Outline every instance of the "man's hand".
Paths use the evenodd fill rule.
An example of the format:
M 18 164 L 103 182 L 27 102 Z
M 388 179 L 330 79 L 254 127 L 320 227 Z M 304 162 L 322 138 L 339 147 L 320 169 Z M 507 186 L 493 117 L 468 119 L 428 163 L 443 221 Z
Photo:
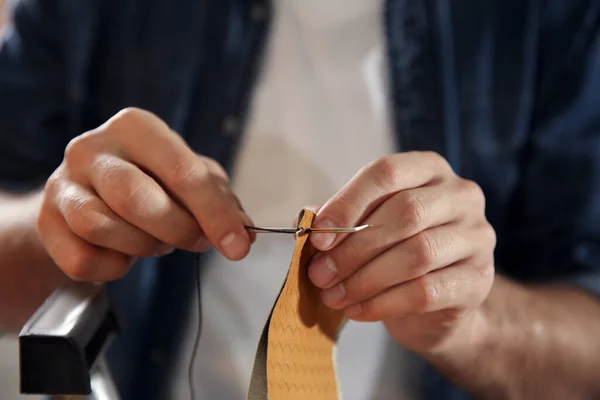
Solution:
M 47 182 L 38 220 L 38 228 L 42 242 L 51 258 L 71 278 L 82 280 L 106 281 L 120 278 L 127 272 L 135 257 L 164 255 L 176 248 L 197 252 L 206 250 L 214 244 L 229 259 L 239 259 L 245 256 L 253 239 L 243 226 L 252 222 L 242 210 L 237 199 L 230 190 L 226 173 L 215 161 L 195 154 L 182 139 L 162 121 L 151 113 L 136 109 L 127 109 L 120 112 L 100 127 L 76 138 L 68 145 L 63 162 Z
M 319 210 L 315 227 L 342 227 L 368 223 L 381 226 L 375 229 L 351 235 L 313 234 L 310 241 L 321 251 L 309 266 L 309 275 L 313 283 L 322 289 L 322 300 L 328 307 L 344 310 L 347 317 L 360 321 L 384 321 L 389 333 L 402 345 L 421 354 L 435 352 L 444 347 L 456 332 L 469 329 L 479 308 L 491 289 L 494 277 L 495 232 L 484 216 L 485 200 L 479 185 L 457 176 L 446 161 L 437 154 L 413 152 L 397 154 L 379 159 L 364 168 L 338 193 Z

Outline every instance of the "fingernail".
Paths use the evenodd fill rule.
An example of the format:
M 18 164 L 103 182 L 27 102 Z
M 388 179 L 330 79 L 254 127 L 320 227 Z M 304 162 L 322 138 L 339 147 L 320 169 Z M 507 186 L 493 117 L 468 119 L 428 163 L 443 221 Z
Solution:
M 202 236 L 195 244 L 193 249 L 197 252 L 203 252 L 209 250 L 212 246 L 212 244 L 208 238 L 204 236 Z
M 170 249 L 162 251 L 154 255 L 157 257 L 162 257 L 170 254 L 175 250 L 174 248 L 170 248 Z
M 160 257 L 165 256 L 173 252 L 175 248 L 169 245 L 163 244 L 159 246 L 159 248 L 155 251 L 154 256 L 156 257 Z
M 312 232 L 310 236 L 311 243 L 319 250 L 324 251 L 329 250 L 333 243 L 336 235 L 333 233 L 320 233 Z M 332 228 L 337 227 L 332 220 L 326 219 L 315 224 L 314 228 Z
M 248 226 L 255 226 L 255 225 L 252 219 L 244 212 L 242 215 L 242 219 L 245 225 Z M 256 240 L 256 236 L 257 236 L 255 232 L 248 232 L 251 243 L 254 243 Z
M 235 232 L 230 232 L 221 239 L 220 244 L 226 254 L 229 258 L 236 259 L 242 257 L 246 249 L 248 240 L 247 240 L 241 235 Z
M 337 272 L 337 268 L 335 262 L 331 257 L 327 256 L 319 256 L 313 263 L 309 269 L 310 277 L 314 285 L 318 287 L 323 288 L 327 287 L 329 283 L 333 280 Z
M 342 301 L 345 297 L 346 293 L 345 287 L 343 283 L 341 283 L 331 288 L 324 290 L 321 295 L 322 300 L 328 307 L 332 308 L 336 308 Z

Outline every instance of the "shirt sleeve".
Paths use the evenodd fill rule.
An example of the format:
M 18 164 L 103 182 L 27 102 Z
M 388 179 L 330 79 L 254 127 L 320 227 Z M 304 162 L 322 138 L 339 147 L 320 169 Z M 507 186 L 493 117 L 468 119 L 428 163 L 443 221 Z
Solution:
M 65 56 L 61 44 L 64 33 L 58 16 L 59 8 L 56 1 L 33 0 L 12 2 L 13 7 L 8 12 L 0 44 L 0 190 L 19 191 L 30 190 L 42 185 L 51 173 L 61 162 L 65 147 L 69 140 L 67 123 L 65 77 Z
M 540 41 L 537 93 L 531 125 L 532 133 L 530 141 L 524 151 L 521 166 L 521 178 L 508 221 L 507 237 L 503 239 L 506 244 L 497 260 L 510 275 L 526 281 L 552 281 L 572 283 L 596 295 L 600 295 L 600 46 L 600 7 L 590 7 L 577 21 L 576 26 L 558 18 L 553 19 L 556 23 L 547 25 Z

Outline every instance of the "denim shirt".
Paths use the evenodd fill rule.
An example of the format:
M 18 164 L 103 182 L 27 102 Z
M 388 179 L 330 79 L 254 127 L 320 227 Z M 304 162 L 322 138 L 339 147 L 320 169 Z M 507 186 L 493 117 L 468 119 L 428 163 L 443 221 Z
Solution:
M 496 271 L 521 282 L 568 282 L 600 295 L 600 1 L 516 0 L 413 1 L 387 0 L 382 21 L 385 30 L 396 139 L 402 150 L 434 150 L 447 158 L 457 173 L 480 184 L 487 198 L 486 214 L 497 232 Z M 271 17 L 272 5 L 264 0 L 17 0 L 0 49 L 0 182 L 4 190 L 23 191 L 40 187 L 61 161 L 65 146 L 73 137 L 97 126 L 124 107 L 134 106 L 153 111 L 182 135 L 197 152 L 212 157 L 230 169 L 240 140 Z M 108 286 L 123 331 L 108 353 L 115 379 L 124 399 L 164 399 L 183 330 L 187 329 L 186 311 L 194 289 L 193 255 L 185 252 L 176 252 L 161 259 L 141 259 L 125 278 Z M 424 363 L 423 374 L 423 399 L 461 399 L 469 397 Z

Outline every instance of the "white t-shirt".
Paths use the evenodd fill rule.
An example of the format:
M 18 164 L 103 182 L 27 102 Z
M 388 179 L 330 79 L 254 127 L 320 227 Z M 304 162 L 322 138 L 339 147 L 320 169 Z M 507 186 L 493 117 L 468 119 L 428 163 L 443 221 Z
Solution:
M 254 94 L 249 122 L 233 175 L 234 189 L 247 212 L 258 226 L 290 226 L 302 206 L 323 204 L 363 166 L 376 158 L 395 151 L 389 120 L 381 1 L 349 0 L 279 0 L 274 2 L 275 13 L 263 69 Z M 248 257 L 238 262 L 230 262 L 216 252 L 211 253 L 202 281 L 203 322 L 202 334 L 194 368 L 194 385 L 199 399 L 244 400 L 247 392 L 257 344 L 267 317 L 286 274 L 294 247 L 293 237 L 260 233 Z M 382 324 L 349 322 L 342 331 L 337 350 L 337 364 L 343 398 L 347 400 L 388 399 L 411 399 L 410 385 L 404 383 L 400 351 L 390 340 Z M 189 399 L 187 371 L 196 327 L 196 309 L 190 308 L 190 323 L 173 390 L 173 399 Z

